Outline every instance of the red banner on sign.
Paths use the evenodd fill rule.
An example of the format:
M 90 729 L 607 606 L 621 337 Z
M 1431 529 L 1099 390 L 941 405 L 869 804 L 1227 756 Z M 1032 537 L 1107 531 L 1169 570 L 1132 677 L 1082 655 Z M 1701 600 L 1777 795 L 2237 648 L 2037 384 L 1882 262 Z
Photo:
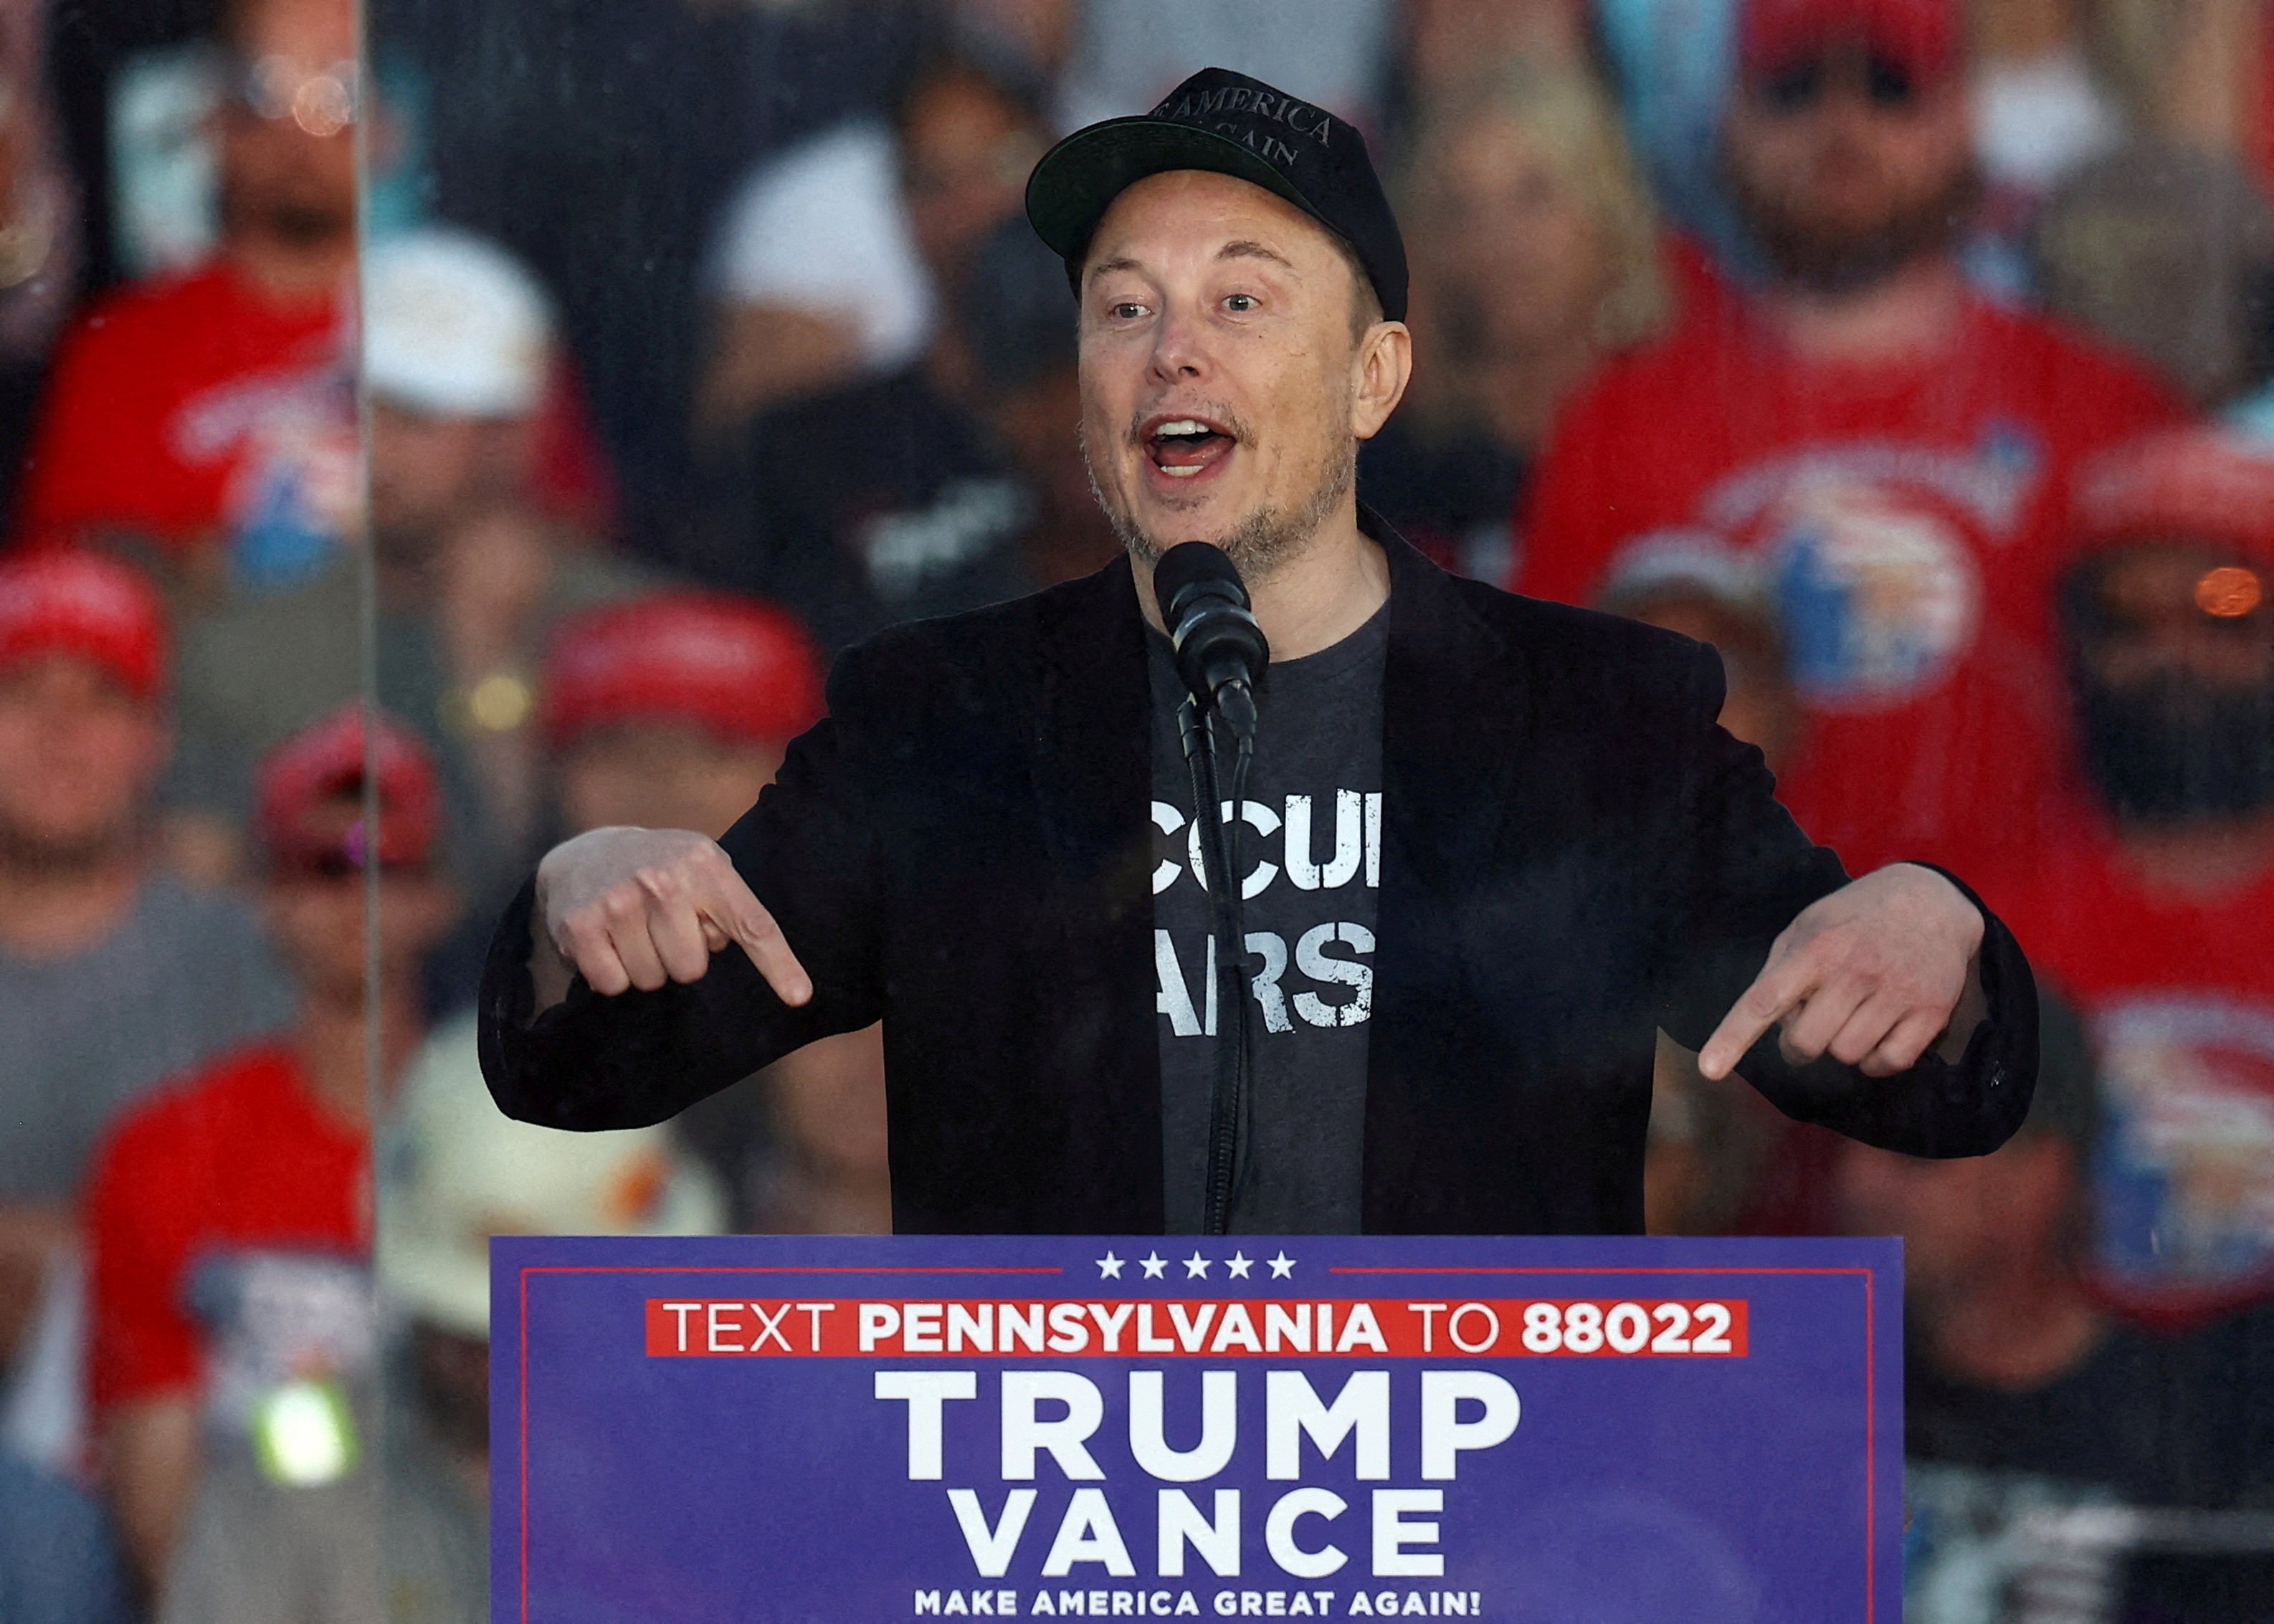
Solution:
M 1341 1299 L 1321 1301 L 750 1298 L 647 1298 L 644 1345 L 650 1357 L 1744 1357 L 1749 1352 L 1747 1300 L 1495 1299 L 1492 1300 Z

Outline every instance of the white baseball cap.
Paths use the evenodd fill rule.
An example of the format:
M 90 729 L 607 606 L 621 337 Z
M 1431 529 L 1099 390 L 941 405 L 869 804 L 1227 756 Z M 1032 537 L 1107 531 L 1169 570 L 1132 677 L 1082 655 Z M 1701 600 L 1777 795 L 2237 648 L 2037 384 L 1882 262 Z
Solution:
M 515 417 L 535 410 L 545 389 L 553 334 L 550 303 L 536 279 L 505 251 L 477 235 L 448 228 L 423 228 L 378 240 L 366 250 L 362 263 L 362 357 L 365 380 L 373 395 L 410 408 L 441 416 Z
M 497 1234 L 713 1235 L 726 1227 L 726 1203 L 716 1178 L 674 1144 L 665 1126 L 587 1133 L 544 1129 L 501 1115 L 480 1078 L 476 1022 L 471 1015 L 441 1029 L 426 1043 L 406 1077 L 397 1112 L 383 1139 L 378 1172 L 378 1275 L 383 1292 L 414 1317 L 471 1337 L 488 1335 L 489 1237 Z

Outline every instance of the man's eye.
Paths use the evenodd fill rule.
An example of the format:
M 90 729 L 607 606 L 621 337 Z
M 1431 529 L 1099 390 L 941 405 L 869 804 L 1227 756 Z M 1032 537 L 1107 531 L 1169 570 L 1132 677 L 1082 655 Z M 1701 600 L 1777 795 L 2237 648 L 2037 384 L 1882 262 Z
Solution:
M 1224 302 L 1226 308 L 1236 313 L 1246 313 L 1253 310 L 1255 304 L 1254 296 L 1243 293 L 1237 293 L 1226 297 Z
M 1144 313 L 1145 307 L 1141 304 L 1126 301 L 1115 303 L 1109 307 L 1109 315 L 1117 320 L 1135 320 Z

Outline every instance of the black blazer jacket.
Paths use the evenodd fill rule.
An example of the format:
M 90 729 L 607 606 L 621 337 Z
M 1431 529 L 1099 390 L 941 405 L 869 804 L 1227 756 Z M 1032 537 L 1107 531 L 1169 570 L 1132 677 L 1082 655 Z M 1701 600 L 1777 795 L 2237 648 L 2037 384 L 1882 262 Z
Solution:
M 1091 577 L 987 610 L 897 628 L 841 657 L 830 679 L 830 717 L 793 744 L 778 780 L 721 842 L 814 979 L 814 1000 L 790 1010 L 732 948 L 697 983 L 602 998 L 583 984 L 532 1022 L 528 887 L 501 921 L 482 988 L 481 1059 L 492 1092 L 509 1116 L 585 1131 L 654 1124 L 815 1038 L 884 1019 L 893 1214 L 900 1232 L 1157 1233 L 1164 1219 L 1153 936 L 1150 727 L 1145 632 L 1126 560 Z M 1363 1222 L 1369 1233 L 1638 1233 L 1655 1030 L 1699 1048 L 1796 913 L 1847 878 L 1777 803 L 1763 758 L 1716 726 L 1724 679 L 1711 649 L 1640 624 L 1515 596 L 1442 573 L 1367 515 L 1390 561 L 1390 625 L 1382 695 L 1384 826 L 1363 1145 Z M 1785 1112 L 1886 1147 L 1934 1157 L 1992 1151 L 2020 1124 L 2037 1074 L 2036 993 L 2020 948 L 1988 911 L 1980 967 L 1992 1013 L 1955 1066 L 1930 1056 L 1907 1074 L 1879 1080 L 1826 1060 L 1795 1068 L 1765 1038 L 1742 1071 Z

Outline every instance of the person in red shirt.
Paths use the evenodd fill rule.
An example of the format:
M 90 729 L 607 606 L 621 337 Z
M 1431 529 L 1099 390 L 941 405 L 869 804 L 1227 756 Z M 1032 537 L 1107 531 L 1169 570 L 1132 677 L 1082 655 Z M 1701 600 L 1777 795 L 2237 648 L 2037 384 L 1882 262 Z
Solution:
M 1739 19 L 1739 84 L 1724 120 L 1724 167 L 1736 199 L 1773 271 L 1765 286 L 1700 300 L 1672 337 L 1615 364 L 1558 421 L 1524 516 L 1517 590 L 1585 604 L 1622 562 L 1662 546 L 1716 547 L 1753 572 L 1777 607 L 1807 738 L 1783 776 L 1783 798 L 1806 828 L 1859 871 L 1908 856 L 1965 864 L 2030 834 L 2058 775 L 2060 733 L 2047 601 L 2066 483 L 2076 461 L 2103 446 L 2175 420 L 2178 404 L 2161 387 L 2030 316 L 1995 307 L 1968 288 L 1950 249 L 1976 186 L 1959 9 L 1953 0 L 1743 0 Z
M 375 740 L 377 831 L 364 823 L 365 729 L 362 712 L 350 708 L 285 743 L 262 767 L 258 826 L 271 866 L 265 898 L 271 929 L 297 981 L 299 1004 L 295 1025 L 273 1044 L 240 1050 L 147 1096 L 116 1120 L 97 1158 L 87 1198 L 89 1262 L 88 1388 L 109 1492 L 130 1555 L 148 1589 L 157 1591 L 207 1446 L 242 1445 L 266 1398 L 293 1380 L 358 1373 L 371 1358 L 368 1291 L 358 1278 L 370 1238 L 367 1047 L 373 1021 L 387 1078 L 398 1073 L 419 1041 L 417 964 L 450 922 L 455 902 L 434 868 L 439 797 L 433 766 L 411 735 L 382 720 Z M 363 868 L 375 859 L 383 876 L 378 989 L 366 988 Z
M 2080 476 L 2074 524 L 2083 553 L 2062 583 L 2061 606 L 2086 795 L 2030 862 L 1984 886 L 2044 974 L 2082 1005 L 2100 1050 L 2110 1126 L 2093 1172 L 2097 1212 L 2093 1273 L 2102 1290 L 2133 1312 L 2160 1320 L 2199 1318 L 2262 1294 L 2274 1282 L 2274 456 L 2221 432 L 2197 429 L 2150 437 L 2100 456 Z
M 9 1046 L 0 1080 L 0 1366 L 19 1359 L 11 1391 L 39 1391 L 45 1349 L 59 1345 L 80 1184 L 102 1131 L 114 1112 L 153 1085 L 272 1027 L 289 1006 L 252 912 L 232 898 L 182 886 L 163 863 L 154 805 L 171 726 L 170 650 L 163 602 L 137 570 L 92 552 L 57 549 L 0 559 L 0 1028 Z M 57 1418 L 50 1464 L 76 1456 L 68 1421 Z
M 91 304 L 62 342 L 25 470 L 17 530 L 34 538 L 79 539 L 105 530 L 140 532 L 171 548 L 195 551 L 227 536 L 254 578 L 290 577 L 318 568 L 357 510 L 358 471 L 352 383 L 342 317 L 355 261 L 355 20 L 350 0 L 237 0 L 227 27 L 231 91 L 215 124 L 221 197 L 221 248 L 205 266 L 125 287 Z

